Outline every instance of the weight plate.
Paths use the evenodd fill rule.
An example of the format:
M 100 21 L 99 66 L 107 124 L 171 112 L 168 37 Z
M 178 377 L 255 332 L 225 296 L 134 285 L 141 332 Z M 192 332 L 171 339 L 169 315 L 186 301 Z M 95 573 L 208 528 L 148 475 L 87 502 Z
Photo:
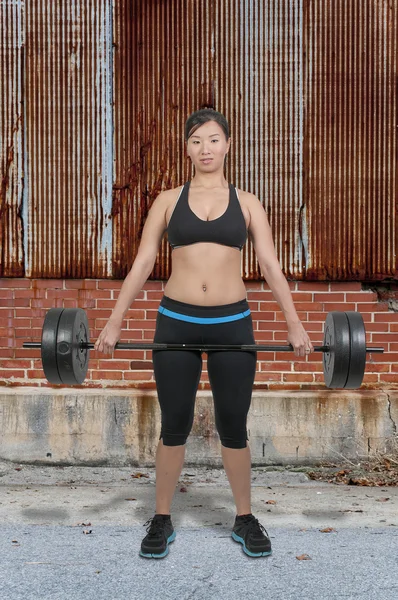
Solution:
M 62 308 L 52 308 L 46 314 L 42 330 L 41 349 L 41 353 L 42 365 L 45 376 L 49 383 L 56 384 L 63 384 L 58 370 L 57 357 L 57 338 L 58 326 L 60 318 L 64 309 Z
M 85 311 L 81 309 L 67 308 L 63 312 L 59 321 L 57 339 L 57 360 L 59 376 L 64 384 L 69 385 L 81 384 L 84 380 L 88 369 L 89 349 L 80 347 L 82 342 L 89 342 L 89 330 L 87 317 Z
M 325 384 L 329 388 L 344 388 L 347 380 L 350 360 L 350 330 L 346 313 L 334 311 L 328 314 L 325 322 L 324 341 L 324 345 L 329 347 L 329 352 L 323 352 L 323 364 Z
M 366 361 L 366 333 L 363 319 L 361 313 L 354 311 L 349 311 L 345 313 L 347 318 L 350 330 L 350 360 L 346 383 L 344 387 L 348 389 L 356 389 L 360 387 L 364 377 Z

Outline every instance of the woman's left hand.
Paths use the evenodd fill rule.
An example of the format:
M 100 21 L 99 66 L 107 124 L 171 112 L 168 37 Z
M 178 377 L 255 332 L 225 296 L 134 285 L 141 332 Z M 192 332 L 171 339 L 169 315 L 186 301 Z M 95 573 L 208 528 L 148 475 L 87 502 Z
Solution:
M 296 356 L 304 356 L 314 351 L 314 349 L 310 339 L 301 322 L 296 323 L 288 325 L 288 339 L 289 343 L 293 346 L 294 350 Z

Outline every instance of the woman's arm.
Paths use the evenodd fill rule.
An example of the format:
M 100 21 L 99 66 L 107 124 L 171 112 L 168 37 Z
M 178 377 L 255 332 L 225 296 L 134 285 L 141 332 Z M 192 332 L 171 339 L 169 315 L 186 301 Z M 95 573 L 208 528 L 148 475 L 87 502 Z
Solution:
M 276 254 L 270 226 L 265 211 L 259 200 L 252 194 L 246 193 L 245 196 L 247 207 L 250 213 L 250 219 L 249 232 L 252 238 L 253 244 L 261 272 L 268 284 L 284 315 L 288 328 L 288 339 L 293 346 L 297 355 L 304 355 L 308 350 L 313 351 L 313 347 L 306 332 L 303 327 L 295 309 L 290 289 L 285 277 L 282 271 Z
M 133 301 L 141 290 L 152 271 L 163 235 L 166 229 L 166 221 L 165 216 L 172 189 L 159 194 L 153 203 L 146 220 L 143 230 L 139 248 L 131 269 L 125 279 L 122 286 L 116 303 L 108 321 L 95 343 L 94 349 L 110 353 L 119 339 L 124 318 Z

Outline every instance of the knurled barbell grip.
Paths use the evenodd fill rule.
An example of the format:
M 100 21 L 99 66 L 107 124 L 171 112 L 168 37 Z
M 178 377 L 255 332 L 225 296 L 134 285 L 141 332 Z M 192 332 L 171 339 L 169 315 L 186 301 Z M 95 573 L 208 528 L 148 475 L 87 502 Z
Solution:
M 208 345 L 186 344 L 147 343 L 119 342 L 115 345 L 115 349 L 121 349 L 164 350 L 200 350 L 204 351 L 208 350 L 212 351 L 233 350 L 262 351 L 278 352 L 283 351 L 294 351 L 293 346 L 289 345 L 281 346 L 283 345 Z M 41 348 L 41 342 L 24 342 L 22 348 L 32 349 Z M 383 353 L 385 348 L 377 347 L 366 347 L 366 353 Z M 314 346 L 314 351 L 319 352 L 329 352 L 329 346 Z M 79 346 L 83 349 L 94 349 L 94 343 L 83 343 Z

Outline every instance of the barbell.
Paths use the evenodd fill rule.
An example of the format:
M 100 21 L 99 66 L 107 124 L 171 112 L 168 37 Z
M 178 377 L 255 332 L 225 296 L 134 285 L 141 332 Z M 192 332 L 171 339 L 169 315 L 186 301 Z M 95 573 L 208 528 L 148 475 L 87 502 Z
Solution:
M 44 374 L 50 384 L 79 385 L 84 381 L 88 368 L 89 352 L 94 346 L 89 340 L 89 331 L 87 315 L 82 308 L 52 308 L 47 313 L 44 320 L 41 342 L 23 342 L 23 348 L 41 348 L 41 357 Z M 366 348 L 366 334 L 362 314 L 354 311 L 343 312 L 333 311 L 328 314 L 325 322 L 323 346 L 314 346 L 314 351 L 323 352 L 323 368 L 325 383 L 328 388 L 338 388 L 355 389 L 360 387 L 364 376 L 366 360 L 366 353 L 382 353 L 385 349 L 377 347 Z M 205 352 L 214 351 L 262 351 L 269 352 L 294 351 L 293 345 L 235 345 L 144 343 L 137 342 L 118 342 L 114 349 L 171 350 L 193 350 Z

